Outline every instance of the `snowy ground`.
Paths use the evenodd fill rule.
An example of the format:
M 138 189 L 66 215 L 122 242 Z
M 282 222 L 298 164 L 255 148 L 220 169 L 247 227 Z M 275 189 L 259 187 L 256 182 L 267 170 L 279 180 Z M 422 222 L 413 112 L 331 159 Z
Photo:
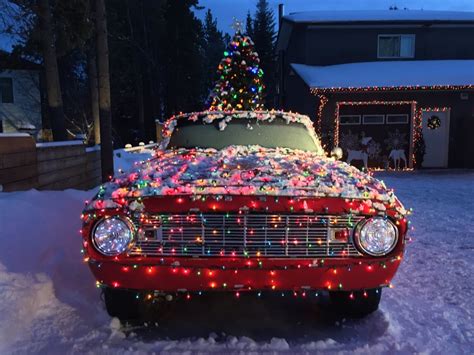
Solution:
M 316 351 L 331 353 L 411 353 L 415 352 L 438 353 L 472 353 L 474 349 L 474 293 L 472 284 L 474 271 L 474 172 L 432 172 L 428 173 L 386 173 L 380 176 L 395 189 L 406 206 L 414 208 L 412 242 L 394 282 L 395 288 L 384 290 L 380 310 L 363 320 L 337 320 L 327 315 L 318 304 L 306 304 L 301 299 L 281 300 L 236 299 L 232 297 L 207 301 L 195 298 L 154 324 L 126 328 L 107 316 L 94 281 L 80 254 L 79 217 L 84 200 L 92 196 L 93 191 L 40 192 L 36 191 L 0 193 L 0 330 L 0 353 L 92 353 L 195 352 L 208 353 L 263 352 L 312 353 Z

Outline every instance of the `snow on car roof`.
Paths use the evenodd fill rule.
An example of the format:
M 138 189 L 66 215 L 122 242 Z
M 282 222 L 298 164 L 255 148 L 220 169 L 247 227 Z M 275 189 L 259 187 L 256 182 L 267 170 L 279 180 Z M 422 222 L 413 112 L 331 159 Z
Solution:
M 339 22 L 402 22 L 406 21 L 413 22 L 423 21 L 456 22 L 474 22 L 474 12 L 450 11 L 437 11 L 415 10 L 349 10 L 346 11 L 340 10 L 338 11 L 318 11 L 296 12 L 284 17 L 285 20 L 298 23 L 316 23 Z
M 292 68 L 305 82 L 311 88 L 319 89 L 356 88 L 368 88 L 377 87 L 381 88 L 400 87 L 460 86 L 469 86 L 474 85 L 474 60 L 441 60 L 423 61 L 391 61 L 354 63 L 326 66 L 312 66 L 301 64 L 291 64 Z

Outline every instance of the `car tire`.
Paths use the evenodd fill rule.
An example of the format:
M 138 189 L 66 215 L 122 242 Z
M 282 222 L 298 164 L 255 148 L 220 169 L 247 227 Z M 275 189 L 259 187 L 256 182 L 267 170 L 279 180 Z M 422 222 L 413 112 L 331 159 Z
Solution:
M 136 297 L 137 293 L 133 291 L 129 290 L 106 287 L 103 290 L 103 294 L 106 308 L 108 313 L 112 317 L 116 317 L 120 319 L 125 321 L 132 320 L 138 320 L 141 316 L 141 311 L 143 304 L 142 297 Z
M 372 313 L 377 310 L 380 302 L 382 292 L 381 288 L 376 288 L 363 291 L 330 291 L 329 294 L 331 306 L 332 310 L 337 313 L 352 318 L 362 318 Z

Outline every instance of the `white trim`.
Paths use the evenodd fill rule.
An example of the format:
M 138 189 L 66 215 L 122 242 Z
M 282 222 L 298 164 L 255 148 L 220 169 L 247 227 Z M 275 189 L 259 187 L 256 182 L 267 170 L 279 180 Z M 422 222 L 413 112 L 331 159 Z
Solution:
M 377 38 L 377 58 L 380 59 L 400 59 L 415 58 L 416 39 L 416 35 L 414 34 L 379 34 Z M 412 51 L 412 55 L 408 56 L 402 56 L 401 54 L 398 56 L 381 56 L 380 53 L 380 38 L 383 37 L 399 37 L 400 50 L 401 52 L 402 37 L 410 37 L 413 39 L 411 51 Z
M 386 124 L 389 125 L 407 124 L 409 123 L 409 115 L 407 114 L 387 114 L 386 117 Z M 405 122 L 389 122 L 389 118 L 395 116 L 403 116 L 407 119 L 406 120 Z
M 365 125 L 383 125 L 385 122 L 385 115 L 383 114 L 368 114 L 362 116 L 362 124 Z M 382 118 L 382 122 L 365 122 L 365 118 L 367 117 L 380 117 Z
M 339 124 L 344 126 L 355 125 L 360 125 L 361 123 L 361 115 L 339 115 Z M 344 117 L 357 117 L 358 119 L 358 123 L 343 123 L 340 119 Z
M 413 102 L 411 105 L 411 110 L 409 119 L 409 123 L 410 127 L 409 134 L 410 138 L 409 143 L 409 149 L 408 163 L 410 168 L 414 168 L 414 146 L 415 142 L 414 141 L 414 133 L 415 124 L 419 123 L 414 121 L 418 118 L 417 114 L 418 106 L 417 102 Z M 420 114 L 421 116 L 421 111 Z

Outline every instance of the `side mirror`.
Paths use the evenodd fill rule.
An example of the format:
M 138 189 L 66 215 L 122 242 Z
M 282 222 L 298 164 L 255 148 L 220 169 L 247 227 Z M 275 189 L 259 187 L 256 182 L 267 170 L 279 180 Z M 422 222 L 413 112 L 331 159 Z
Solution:
M 336 148 L 332 149 L 331 154 L 330 152 L 331 157 L 337 160 L 341 159 L 343 155 L 343 150 L 339 147 L 334 147 Z

